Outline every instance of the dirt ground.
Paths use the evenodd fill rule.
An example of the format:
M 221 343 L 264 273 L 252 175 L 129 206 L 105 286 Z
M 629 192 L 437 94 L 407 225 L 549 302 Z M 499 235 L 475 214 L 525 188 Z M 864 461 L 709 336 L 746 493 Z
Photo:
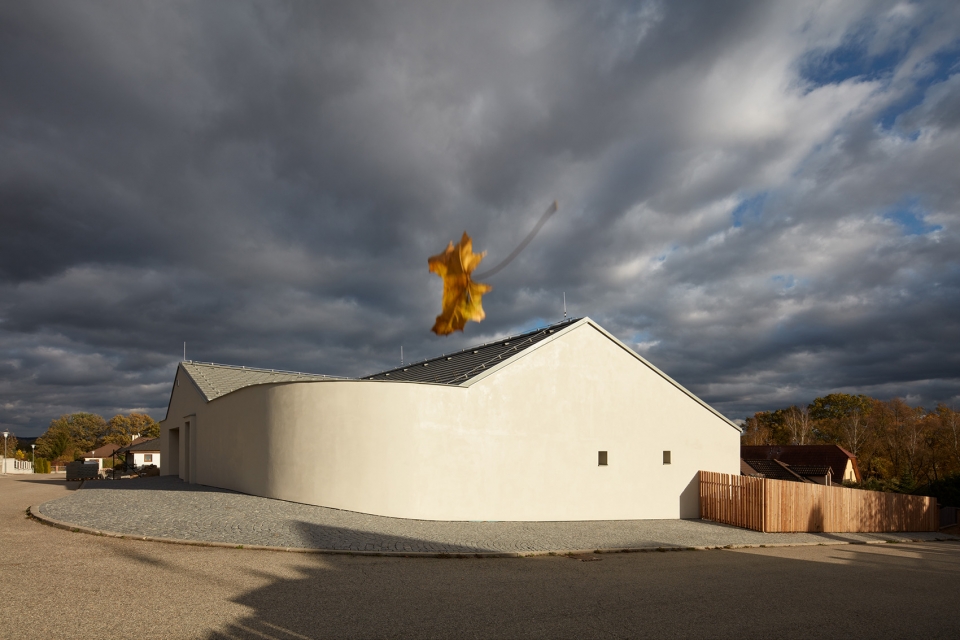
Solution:
M 574 559 L 550 556 L 514 559 L 398 558 L 321 555 L 185 546 L 92 536 L 48 527 L 26 517 L 26 508 L 63 495 L 71 489 L 64 481 L 32 476 L 0 477 L 0 638 L 386 638 L 390 637 L 485 638 L 524 637 L 563 638 L 678 637 L 719 638 L 956 637 L 960 631 L 960 543 L 858 545 L 602 555 Z

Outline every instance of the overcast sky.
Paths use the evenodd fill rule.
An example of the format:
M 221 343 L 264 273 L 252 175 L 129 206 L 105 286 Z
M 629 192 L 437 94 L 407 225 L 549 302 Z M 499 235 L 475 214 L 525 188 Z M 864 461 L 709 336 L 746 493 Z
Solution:
M 732 419 L 839 391 L 905 398 L 913 404 L 960 403 L 960 3 L 842 1 L 505 3 L 76 2 L 31 1 L 0 4 L 0 424 L 21 436 L 38 435 L 60 413 L 145 411 L 162 420 L 184 340 L 188 359 L 351 376 L 397 366 L 401 344 L 408 362 L 561 320 L 563 291 L 571 315 L 591 318 Z M 490 280 L 485 321 L 444 339 L 429 332 L 440 307 L 441 280 L 427 271 L 427 260 L 466 230 L 492 266 L 511 251 L 555 198 L 561 209 L 517 260 Z

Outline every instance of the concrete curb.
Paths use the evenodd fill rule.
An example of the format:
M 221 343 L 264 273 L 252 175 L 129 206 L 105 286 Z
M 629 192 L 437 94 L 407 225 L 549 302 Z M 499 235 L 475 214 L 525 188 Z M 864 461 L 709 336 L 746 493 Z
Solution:
M 577 549 L 516 552 L 470 551 L 430 552 L 408 551 L 373 551 L 269 546 L 145 536 L 93 529 L 56 520 L 42 513 L 38 504 L 27 509 L 29 516 L 44 524 L 68 531 L 104 537 L 193 546 L 315 554 L 426 558 L 514 558 L 544 556 L 577 556 L 587 554 L 609 554 L 738 549 L 817 546 L 861 545 L 911 542 L 915 543 L 951 541 L 955 542 L 956 538 L 936 538 L 932 540 L 908 539 L 902 540 L 893 538 L 865 541 L 841 541 L 722 545 L 710 546 L 635 547 L 599 549 Z

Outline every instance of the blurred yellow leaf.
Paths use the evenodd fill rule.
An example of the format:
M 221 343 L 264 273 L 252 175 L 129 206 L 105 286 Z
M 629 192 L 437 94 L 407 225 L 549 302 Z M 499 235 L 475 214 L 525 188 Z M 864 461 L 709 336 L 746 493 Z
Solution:
M 456 246 L 452 241 L 443 253 L 430 257 L 428 261 L 429 271 L 435 273 L 443 279 L 443 289 L 442 312 L 436 319 L 432 331 L 438 335 L 447 335 L 456 330 L 462 331 L 467 321 L 481 321 L 486 317 L 482 307 L 482 295 L 493 289 L 490 285 L 472 282 L 471 274 L 479 265 L 487 253 L 474 254 L 472 250 L 472 240 L 465 231 L 460 241 Z

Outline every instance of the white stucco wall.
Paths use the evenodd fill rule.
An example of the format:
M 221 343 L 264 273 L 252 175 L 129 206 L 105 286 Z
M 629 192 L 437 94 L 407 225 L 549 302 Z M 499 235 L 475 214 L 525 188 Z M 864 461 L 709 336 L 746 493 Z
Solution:
M 208 404 L 187 374 L 182 369 L 178 368 L 171 395 L 165 419 L 159 423 L 160 427 L 160 457 L 163 463 L 159 465 L 161 475 L 176 475 L 189 481 L 184 474 L 185 467 L 180 464 L 184 457 L 184 450 L 187 440 L 183 437 L 176 438 L 177 444 L 177 451 L 171 451 L 171 429 L 179 435 L 187 430 L 185 424 L 190 421 L 194 415 Z
M 189 385 L 176 386 L 169 416 L 191 414 L 191 481 L 247 493 L 386 516 L 443 520 L 570 520 L 698 517 L 698 469 L 739 474 L 739 431 L 648 366 L 590 322 L 584 322 L 528 350 L 509 364 L 465 387 L 424 384 L 342 380 L 262 385 L 245 388 L 207 403 L 176 396 Z M 597 454 L 608 450 L 609 466 L 598 467 Z M 671 451 L 672 465 L 661 464 L 664 450 Z
M 133 464 L 138 467 L 151 464 L 160 467 L 160 454 L 155 452 L 148 452 L 142 453 L 138 452 L 134 452 L 133 457 Z M 145 458 L 146 455 L 152 455 L 152 460 L 148 462 Z

